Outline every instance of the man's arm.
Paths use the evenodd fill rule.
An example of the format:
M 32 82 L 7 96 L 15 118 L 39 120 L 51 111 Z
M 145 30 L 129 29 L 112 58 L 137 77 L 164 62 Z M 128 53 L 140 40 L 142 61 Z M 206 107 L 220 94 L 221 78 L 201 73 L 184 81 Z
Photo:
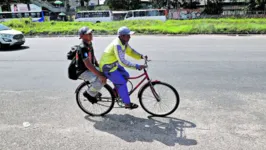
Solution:
M 103 74 L 96 69 L 92 63 L 91 65 L 89 58 L 86 59 L 82 61 L 84 62 L 84 63 L 87 68 L 97 76 L 100 77 L 98 76 L 103 76 Z
M 96 57 L 94 55 L 95 65 L 97 67 L 99 67 L 99 64 Z
M 97 70 L 91 62 L 91 58 L 89 57 L 88 50 L 86 48 L 82 48 L 81 51 L 81 56 L 84 63 L 87 68 L 97 76 L 102 76 L 103 74 Z
M 124 51 L 123 51 L 121 46 L 119 45 L 114 45 L 114 52 L 117 59 L 122 66 L 133 69 L 139 69 L 139 65 L 137 64 L 132 63 L 128 61 L 125 59 L 125 55 Z
M 127 55 L 131 56 L 131 57 L 136 59 L 139 60 L 143 58 L 143 55 L 142 55 L 135 50 L 129 45 L 127 45 L 126 52 Z

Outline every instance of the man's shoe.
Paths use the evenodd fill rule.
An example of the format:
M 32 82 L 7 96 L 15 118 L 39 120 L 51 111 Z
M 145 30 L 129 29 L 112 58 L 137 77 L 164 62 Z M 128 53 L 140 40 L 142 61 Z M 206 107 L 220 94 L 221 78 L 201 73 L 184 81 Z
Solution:
M 100 92 L 98 93 L 97 93 L 95 97 L 96 97 L 100 98 L 102 95 Z
M 129 103 L 131 104 L 126 104 L 125 107 L 127 109 L 134 109 L 138 108 L 138 105 L 133 103 Z
M 90 101 L 92 104 L 97 103 L 97 99 L 94 97 L 93 97 L 87 93 L 87 92 L 86 90 L 83 94 L 83 96 L 87 98 L 89 102 Z

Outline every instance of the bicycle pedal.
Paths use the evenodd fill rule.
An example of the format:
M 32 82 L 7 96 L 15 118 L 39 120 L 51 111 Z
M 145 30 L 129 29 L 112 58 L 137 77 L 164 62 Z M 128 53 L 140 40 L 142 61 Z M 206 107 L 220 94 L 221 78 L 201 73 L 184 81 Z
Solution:
M 117 102 L 118 106 L 122 107 L 121 108 L 125 107 L 125 105 L 120 98 L 119 100 L 118 98 Z
M 126 106 L 122 103 L 119 103 L 117 104 L 121 107 L 125 107 Z

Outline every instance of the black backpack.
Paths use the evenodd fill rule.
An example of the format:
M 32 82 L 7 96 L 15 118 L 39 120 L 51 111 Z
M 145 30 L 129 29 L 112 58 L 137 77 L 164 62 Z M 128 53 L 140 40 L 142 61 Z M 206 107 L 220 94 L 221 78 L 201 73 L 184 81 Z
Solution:
M 71 61 L 68 68 L 68 77 L 73 80 L 77 80 L 78 79 L 77 70 L 78 68 L 77 63 L 78 65 L 76 58 L 76 53 L 77 55 L 79 48 L 80 50 L 80 46 L 78 45 L 74 45 L 76 46 L 73 46 L 69 52 L 67 54 L 67 59 L 70 60 L 71 60 Z
M 71 47 L 71 49 L 67 54 L 67 58 L 68 60 L 72 60 L 76 55 L 76 53 L 80 48 L 80 46 L 78 45 L 73 45 L 75 46 Z

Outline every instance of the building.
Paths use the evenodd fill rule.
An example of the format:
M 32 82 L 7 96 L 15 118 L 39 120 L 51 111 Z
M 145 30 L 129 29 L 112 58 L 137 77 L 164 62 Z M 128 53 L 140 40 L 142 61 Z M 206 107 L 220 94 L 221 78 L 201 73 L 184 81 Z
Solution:
M 92 6 L 103 5 L 105 1 L 106 0 L 90 0 L 88 5 L 85 1 L 84 4 L 86 6 Z M 80 0 L 69 0 L 69 3 L 72 9 L 73 7 L 74 9 L 81 6 L 80 4 Z

